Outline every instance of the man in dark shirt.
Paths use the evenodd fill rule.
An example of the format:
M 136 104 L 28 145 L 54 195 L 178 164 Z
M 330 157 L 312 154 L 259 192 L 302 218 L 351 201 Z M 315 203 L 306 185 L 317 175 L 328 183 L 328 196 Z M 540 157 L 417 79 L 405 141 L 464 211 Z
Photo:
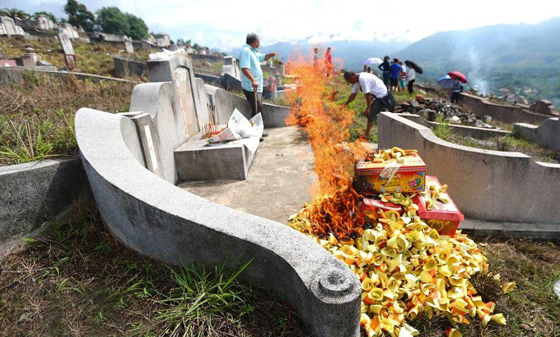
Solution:
M 389 56 L 385 56 L 382 64 L 381 64 L 377 67 L 382 71 L 383 77 L 383 81 L 386 87 L 389 88 L 390 82 L 389 77 L 390 79 L 390 69 Z
M 398 58 L 394 58 L 392 65 L 390 67 L 390 83 L 391 91 L 396 93 L 398 89 L 400 75 L 402 71 L 401 67 L 398 63 Z

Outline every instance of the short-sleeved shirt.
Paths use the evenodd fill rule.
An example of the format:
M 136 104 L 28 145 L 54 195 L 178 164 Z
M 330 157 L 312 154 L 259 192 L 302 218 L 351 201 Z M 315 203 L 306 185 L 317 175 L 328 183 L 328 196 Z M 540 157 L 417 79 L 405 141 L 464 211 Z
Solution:
M 410 81 L 415 80 L 416 72 L 414 68 L 410 67 L 408 71 L 406 77 L 407 75 L 407 80 Z
M 386 96 L 388 92 L 386 87 L 382 80 L 375 75 L 370 73 L 363 72 L 359 74 L 359 80 L 353 86 L 352 94 L 358 93 L 361 89 L 364 94 L 371 93 L 374 97 L 378 98 L 382 98 Z
M 247 68 L 249 70 L 259 85 L 257 91 L 263 93 L 263 73 L 260 64 L 262 62 L 265 60 L 265 54 L 260 53 L 257 49 L 252 48 L 250 45 L 246 44 L 242 49 L 240 55 L 240 69 Z M 241 77 L 241 84 L 243 89 L 249 91 L 254 91 L 251 80 L 242 72 Z
M 395 63 L 393 63 L 390 68 L 391 74 L 390 78 L 399 78 L 399 74 L 402 70 L 402 68 L 399 64 Z

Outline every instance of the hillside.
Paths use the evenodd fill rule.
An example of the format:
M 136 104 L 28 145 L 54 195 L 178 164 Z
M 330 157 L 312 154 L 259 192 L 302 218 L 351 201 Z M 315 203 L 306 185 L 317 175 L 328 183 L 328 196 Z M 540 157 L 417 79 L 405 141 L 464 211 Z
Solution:
M 442 32 L 437 33 L 412 44 L 397 53 L 402 57 L 413 59 L 424 64 L 470 64 L 474 67 L 477 62 L 504 65 L 527 66 L 543 65 L 560 67 L 560 41 L 557 37 L 560 33 L 560 17 L 537 24 L 498 25 L 458 31 Z
M 513 93 L 520 94 L 530 99 L 548 99 L 553 101 L 556 106 L 560 106 L 560 41 L 557 37 L 560 33 L 560 17 L 536 24 L 524 24 L 498 25 L 458 31 L 440 32 L 416 42 L 395 54 L 404 59 L 414 60 L 424 68 L 425 72 L 421 79 L 434 80 L 453 70 L 459 70 L 466 74 L 471 85 L 476 85 L 485 93 L 499 95 L 498 89 L 507 88 Z

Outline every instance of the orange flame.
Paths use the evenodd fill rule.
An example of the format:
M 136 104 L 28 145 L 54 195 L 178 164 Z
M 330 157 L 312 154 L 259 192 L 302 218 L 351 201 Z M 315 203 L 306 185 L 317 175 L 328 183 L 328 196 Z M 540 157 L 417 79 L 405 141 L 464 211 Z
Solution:
M 300 85 L 294 94 L 290 96 L 291 112 L 287 120 L 289 125 L 298 125 L 304 128 L 307 133 L 315 158 L 315 169 L 319 182 L 318 191 L 321 195 L 299 215 L 306 217 L 313 224 L 315 234 L 323 236 L 331 232 L 340 238 L 350 236 L 361 233 L 361 222 L 356 219 L 360 197 L 354 190 L 351 183 L 354 172 L 356 158 L 363 156 L 366 151 L 360 143 L 350 141 L 350 129 L 355 115 L 354 111 L 335 103 L 336 91 L 331 78 L 327 77 L 324 68 L 313 66 L 312 62 L 300 58 L 294 61 L 290 61 L 290 73 L 297 74 Z

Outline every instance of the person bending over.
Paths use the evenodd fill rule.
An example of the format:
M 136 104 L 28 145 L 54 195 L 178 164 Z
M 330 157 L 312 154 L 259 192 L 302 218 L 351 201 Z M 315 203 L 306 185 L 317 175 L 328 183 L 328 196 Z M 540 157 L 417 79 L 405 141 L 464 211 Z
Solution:
M 377 121 L 377 115 L 384 109 L 390 111 L 394 111 L 395 105 L 395 98 L 387 88 L 383 82 L 383 81 L 373 74 L 364 72 L 360 73 L 349 72 L 345 72 L 343 76 L 346 82 L 353 85 L 352 93 L 348 98 L 344 106 L 346 106 L 354 100 L 361 88 L 367 102 L 367 106 L 364 115 L 367 116 L 367 127 L 365 133 L 361 136 L 368 139 L 374 121 Z

